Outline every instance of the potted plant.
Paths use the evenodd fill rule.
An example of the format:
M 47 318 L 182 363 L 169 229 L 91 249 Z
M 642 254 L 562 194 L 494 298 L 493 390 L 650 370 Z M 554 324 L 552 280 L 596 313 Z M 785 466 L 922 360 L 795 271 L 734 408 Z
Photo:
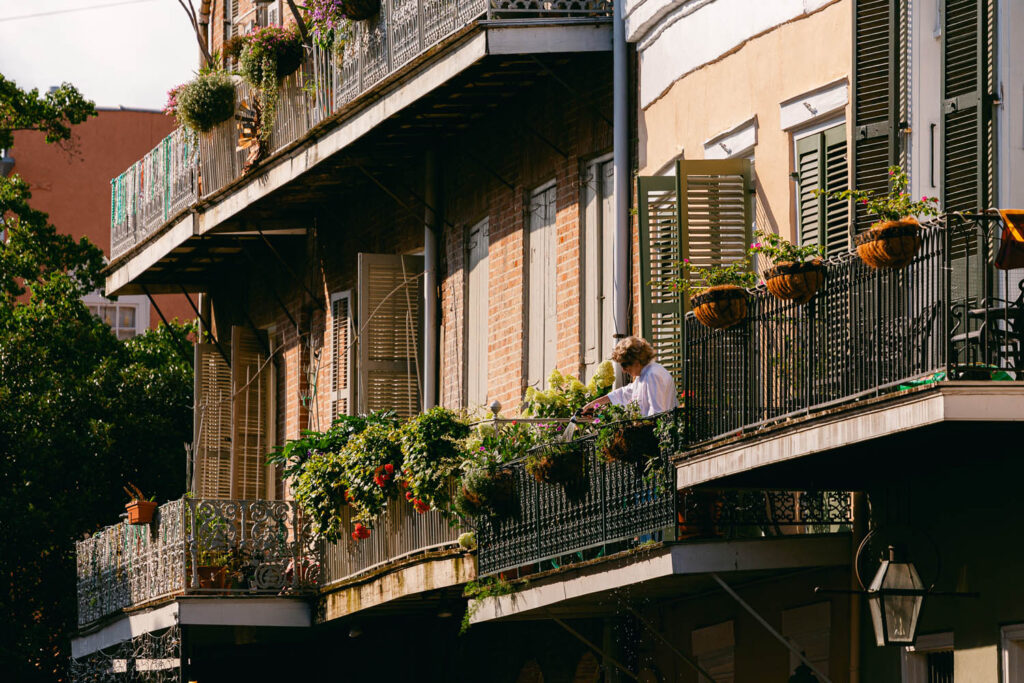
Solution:
M 180 126 L 196 132 L 207 132 L 217 125 L 232 118 L 235 112 L 235 85 L 229 73 L 222 71 L 210 71 L 201 74 L 191 81 L 169 91 L 169 100 L 165 108 L 166 112 L 175 114 Z
M 307 0 L 305 18 L 310 34 L 315 42 L 323 49 L 333 49 L 340 56 L 350 34 L 353 17 L 347 16 L 344 0 Z M 379 0 L 377 0 L 377 9 L 373 10 L 371 16 L 379 11 Z
M 548 417 L 567 418 L 588 403 L 607 394 L 611 389 L 615 381 L 615 371 L 611 361 L 605 360 L 598 365 L 594 375 L 588 383 L 584 384 L 574 377 L 567 377 L 555 368 L 549 376 L 546 390 L 528 387 L 519 410 L 524 417 Z
M 711 329 L 722 329 L 730 327 L 745 319 L 747 312 L 747 289 L 756 285 L 756 277 L 749 267 L 749 257 L 726 265 L 715 265 L 707 267 L 692 267 L 688 258 L 680 264 L 681 276 L 669 283 L 673 290 L 689 295 L 692 308 L 698 321 Z
M 281 79 L 296 71 L 301 64 L 304 52 L 300 36 L 296 30 L 276 27 L 264 27 L 254 31 L 248 36 L 240 55 L 240 72 L 247 82 L 257 91 L 259 103 L 259 139 L 263 142 L 269 141 L 275 120 Z
M 870 191 L 849 189 L 837 192 L 815 192 L 836 199 L 852 199 L 863 204 L 869 214 L 878 216 L 879 220 L 871 226 L 870 230 L 857 236 L 855 240 L 858 256 L 869 266 L 876 269 L 896 269 L 904 267 L 910 263 L 921 245 L 921 227 L 916 216 L 938 216 L 938 198 L 922 196 L 920 200 L 913 200 L 907 190 L 908 178 L 899 165 L 888 168 L 891 186 L 886 194 L 873 195 Z
M 505 519 L 516 515 L 518 501 L 516 495 L 514 474 L 511 469 L 496 462 L 490 462 L 464 469 L 460 483 L 453 504 L 454 509 L 465 518 L 470 519 L 486 515 L 498 519 Z
M 564 442 L 551 440 L 532 449 L 525 461 L 525 469 L 537 482 L 562 486 L 569 500 L 578 501 L 585 497 L 589 488 L 587 475 L 588 467 L 585 449 L 581 440 Z
M 644 463 L 659 455 L 660 448 L 653 421 L 642 419 L 638 407 L 634 402 L 623 406 L 607 405 L 594 420 L 594 425 L 597 429 L 595 448 L 598 455 L 606 461 L 636 464 Z
M 398 431 L 398 435 L 403 455 L 402 486 L 406 489 L 405 496 L 413 505 L 417 512 L 424 513 L 431 509 L 445 510 L 450 502 L 451 480 L 466 457 L 464 441 L 470 434 L 470 427 L 452 411 L 442 407 L 435 407 L 404 422 Z
M 152 522 L 154 514 L 158 505 L 155 501 L 155 496 L 147 498 L 143 493 L 136 485 L 131 483 L 123 487 L 130 499 L 125 505 L 128 516 L 128 523 L 134 525 L 139 525 L 148 524 Z
M 756 232 L 757 240 L 750 246 L 750 252 L 764 254 L 773 264 L 763 274 L 768 291 L 778 299 L 804 304 L 808 302 L 825 280 L 825 269 L 822 259 L 825 249 L 820 245 L 809 245 L 797 246 L 776 234 L 760 230 Z

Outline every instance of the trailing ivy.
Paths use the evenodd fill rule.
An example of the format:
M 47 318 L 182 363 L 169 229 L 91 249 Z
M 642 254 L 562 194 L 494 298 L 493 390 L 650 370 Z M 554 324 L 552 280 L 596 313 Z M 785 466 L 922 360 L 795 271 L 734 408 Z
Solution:
M 464 446 L 461 442 L 469 436 L 470 427 L 453 412 L 443 407 L 436 407 L 411 419 L 401 427 L 399 436 L 404 457 L 403 479 L 407 486 L 406 497 L 420 513 L 432 509 L 447 511 L 451 502 L 450 487 L 452 478 L 458 473 L 460 465 L 465 458 Z
M 265 142 L 269 140 L 275 120 L 281 79 L 297 70 L 302 61 L 303 49 L 301 38 L 296 30 L 273 27 L 267 27 L 256 30 L 249 35 L 241 52 L 239 65 L 241 74 L 258 93 L 261 114 L 260 139 Z

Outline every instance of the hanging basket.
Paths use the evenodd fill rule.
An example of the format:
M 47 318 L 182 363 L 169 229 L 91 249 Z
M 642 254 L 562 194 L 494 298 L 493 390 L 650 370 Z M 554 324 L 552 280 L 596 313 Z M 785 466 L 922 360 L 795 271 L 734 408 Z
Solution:
M 342 9 L 349 20 L 357 21 L 369 19 L 376 15 L 380 12 L 380 0 L 342 0 Z
M 747 312 L 747 295 L 746 290 L 737 285 L 726 284 L 713 286 L 691 297 L 691 304 L 695 315 L 702 324 L 713 329 L 722 329 L 730 327 L 745 319 Z
M 635 464 L 645 462 L 651 458 L 657 456 L 659 451 L 659 442 L 655 432 L 654 425 L 649 422 L 640 422 L 620 425 L 616 427 L 601 453 L 602 457 L 607 461 L 629 463 Z
M 502 469 L 475 479 L 476 486 L 468 486 L 464 483 L 461 487 L 459 498 L 459 506 L 467 516 L 475 517 L 486 515 L 500 519 L 511 517 L 516 511 L 516 499 L 513 473 L 507 469 Z
M 156 508 L 159 504 L 154 501 L 135 500 L 125 505 L 128 515 L 128 523 L 134 525 L 139 525 L 148 524 L 152 522 Z
M 869 231 L 857 236 L 855 241 L 858 255 L 869 267 L 876 269 L 896 269 L 903 268 L 911 262 L 922 244 L 920 225 L 916 219 L 908 217 L 897 221 L 887 221 L 874 224 Z
M 807 303 L 825 281 L 825 268 L 820 258 L 807 262 L 781 262 L 770 268 L 764 274 L 766 287 L 771 294 L 780 300 L 793 301 L 801 305 Z
M 526 470 L 537 482 L 562 486 L 568 498 L 578 500 L 585 497 L 588 488 L 586 452 L 581 442 L 571 442 L 548 444 L 536 450 L 526 461 Z

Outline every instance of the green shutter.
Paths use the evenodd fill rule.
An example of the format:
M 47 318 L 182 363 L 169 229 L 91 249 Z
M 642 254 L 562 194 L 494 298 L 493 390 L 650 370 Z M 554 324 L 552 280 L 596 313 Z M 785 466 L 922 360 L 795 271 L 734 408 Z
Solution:
M 671 372 L 678 386 L 682 388 L 682 329 L 684 310 L 683 296 L 669 288 L 669 282 L 679 275 L 678 264 L 684 257 L 677 210 L 676 178 L 659 176 L 639 176 L 638 181 L 638 201 L 641 285 L 642 299 L 642 335 L 654 346 L 658 362 Z
M 819 133 L 797 140 L 796 151 L 798 231 L 800 243 L 806 245 L 823 243 L 821 228 L 823 221 L 821 198 L 814 193 L 821 188 L 822 163 L 822 146 L 823 138 Z
M 993 139 L 990 92 L 992 75 L 991 0 L 946 0 L 943 40 L 943 208 L 948 212 L 981 210 L 991 205 L 994 176 Z
M 841 191 L 849 187 L 849 169 L 847 147 L 847 126 L 843 124 L 829 129 L 822 133 L 822 148 L 825 161 L 822 173 L 822 185 L 827 192 Z M 850 251 L 850 201 L 831 199 L 820 196 L 823 231 L 827 257 Z
M 888 189 L 887 167 L 897 162 L 898 156 L 896 132 L 898 128 L 897 114 L 901 100 L 897 66 L 900 49 L 900 38 L 906 34 L 895 30 L 900 14 L 900 0 L 855 0 L 854 17 L 854 71 L 853 86 L 854 164 L 853 179 L 855 188 L 884 194 Z M 874 218 L 868 215 L 862 206 L 855 205 L 855 233 L 869 228 Z

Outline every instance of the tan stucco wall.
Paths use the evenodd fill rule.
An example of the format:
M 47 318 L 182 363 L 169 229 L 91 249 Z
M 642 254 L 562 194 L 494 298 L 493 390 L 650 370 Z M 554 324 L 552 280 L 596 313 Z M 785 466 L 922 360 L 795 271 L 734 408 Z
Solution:
M 758 129 L 755 151 L 755 167 L 757 179 L 757 226 L 791 237 L 795 218 L 792 182 L 789 175 L 793 170 L 793 145 L 790 133 L 780 129 L 780 103 L 819 87 L 850 76 L 852 61 L 852 0 L 840 0 L 815 13 L 782 25 L 749 40 L 733 52 L 682 77 L 661 97 L 639 113 L 639 163 L 641 175 L 653 175 L 682 154 L 684 159 L 702 159 L 706 141 L 756 116 Z M 847 122 L 851 118 L 847 105 Z

